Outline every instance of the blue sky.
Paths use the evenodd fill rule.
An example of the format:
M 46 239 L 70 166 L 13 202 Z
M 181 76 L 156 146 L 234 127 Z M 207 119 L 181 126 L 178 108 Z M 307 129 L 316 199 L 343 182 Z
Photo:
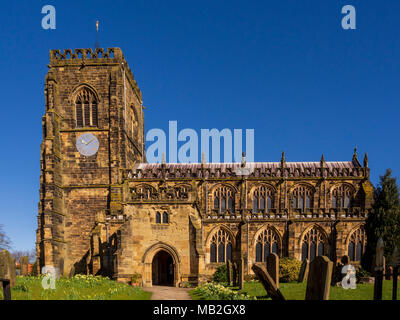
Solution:
M 2 104 L 1 148 L 0 221 L 17 250 L 34 248 L 40 171 L 41 118 L 44 112 L 44 82 L 50 49 L 81 48 L 95 47 L 95 20 L 100 19 L 100 47 L 121 47 L 144 96 L 146 130 L 161 128 L 167 131 L 169 120 L 178 120 L 178 129 L 192 128 L 199 132 L 203 128 L 255 129 L 255 161 L 279 161 L 282 150 L 286 151 L 287 161 L 319 161 L 323 152 L 327 161 L 351 161 L 354 146 L 358 147 L 360 161 L 368 151 L 372 181 L 375 185 L 385 168 L 392 168 L 395 176 L 399 176 L 400 167 L 398 146 L 400 50 L 400 1 L 326 1 L 318 0 L 300 1 L 292 0 L 270 1 L 117 1 L 25 1 L 4 1 L 0 15 L 0 57 Z M 341 29 L 341 8 L 347 4 L 355 5 L 357 15 L 357 30 Z M 41 9 L 46 3 L 56 7 L 56 30 L 42 30 L 41 25 Z

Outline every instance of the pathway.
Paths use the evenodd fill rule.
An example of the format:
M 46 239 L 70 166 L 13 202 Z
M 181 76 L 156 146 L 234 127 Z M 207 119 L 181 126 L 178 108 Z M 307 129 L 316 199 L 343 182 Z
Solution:
M 179 288 L 168 286 L 152 286 L 154 287 L 147 288 L 143 288 L 144 290 L 148 292 L 152 292 L 151 300 L 191 300 L 191 299 L 188 293 L 191 289 L 189 288 Z

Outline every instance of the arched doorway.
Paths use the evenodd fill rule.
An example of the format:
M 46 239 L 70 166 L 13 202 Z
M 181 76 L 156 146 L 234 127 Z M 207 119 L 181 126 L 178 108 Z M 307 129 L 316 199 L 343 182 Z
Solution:
M 155 285 L 174 286 L 174 277 L 175 273 L 174 262 L 172 256 L 167 252 L 161 249 L 154 257 L 152 263 L 152 284 Z

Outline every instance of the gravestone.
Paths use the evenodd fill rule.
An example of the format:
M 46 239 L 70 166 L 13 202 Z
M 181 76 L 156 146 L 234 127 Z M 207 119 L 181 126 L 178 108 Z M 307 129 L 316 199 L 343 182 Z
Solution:
M 11 287 L 15 286 L 16 278 L 16 271 L 15 262 L 8 251 L 4 250 L 0 252 L 0 279 L 10 280 L 10 285 Z
M 303 260 L 300 270 L 298 279 L 298 283 L 302 283 L 307 280 L 309 272 L 309 261 L 310 260 L 307 259 Z
M 252 269 L 255 274 L 265 289 L 272 300 L 285 300 L 284 296 L 282 294 L 274 281 L 269 274 L 267 270 L 264 266 L 255 264 L 253 264 Z
M 306 300 L 329 300 L 330 289 L 332 273 L 333 266 L 333 262 L 329 260 L 329 258 L 325 256 L 318 256 L 310 263 L 309 272 L 307 283 L 306 296 Z
M 391 266 L 387 267 L 386 266 L 385 279 L 386 280 L 392 280 L 393 272 L 393 267 Z
M 279 259 L 278 255 L 274 253 L 270 253 L 267 257 L 266 266 L 266 268 L 269 274 L 274 281 L 276 285 L 277 288 L 279 288 Z
M 28 274 L 28 267 L 29 261 L 28 257 L 24 256 L 22 258 L 21 256 L 20 263 L 20 271 L 22 276 L 27 276 Z
M 229 260 L 228 259 L 227 266 L 227 281 L 229 286 L 233 285 L 232 284 L 232 262 Z

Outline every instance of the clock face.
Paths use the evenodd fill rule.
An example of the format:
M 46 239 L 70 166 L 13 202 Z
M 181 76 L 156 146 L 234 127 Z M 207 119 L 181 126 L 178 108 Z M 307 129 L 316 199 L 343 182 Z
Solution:
M 92 156 L 96 154 L 99 148 L 99 142 L 95 135 L 91 134 L 83 134 L 78 137 L 78 138 L 76 142 L 76 147 L 80 154 L 87 157 Z

